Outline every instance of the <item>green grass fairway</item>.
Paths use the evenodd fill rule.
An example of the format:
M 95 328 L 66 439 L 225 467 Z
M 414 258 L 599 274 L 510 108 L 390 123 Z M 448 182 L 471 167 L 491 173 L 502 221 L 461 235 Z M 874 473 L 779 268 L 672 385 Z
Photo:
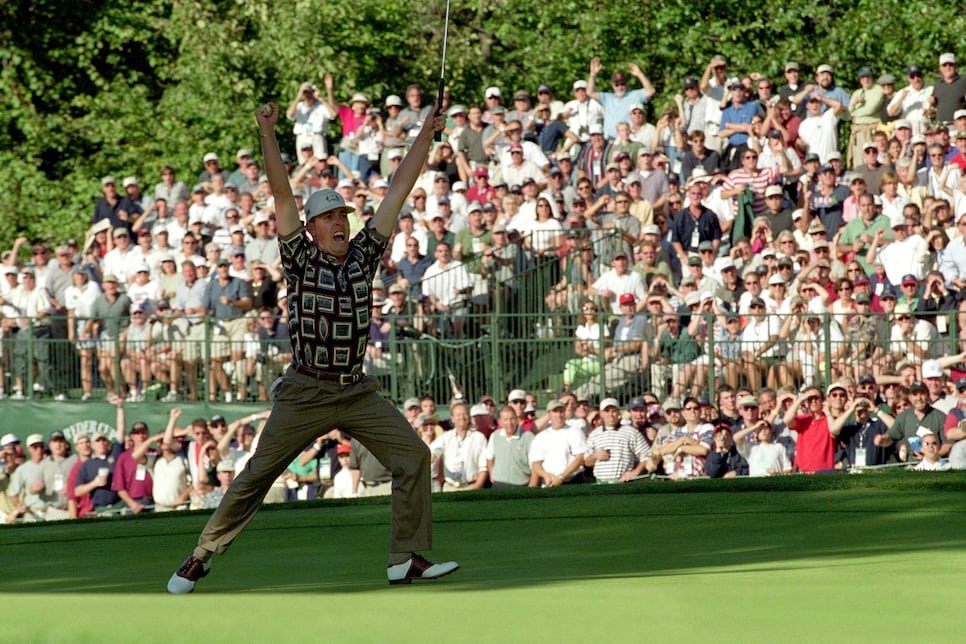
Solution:
M 0 642 L 276 642 L 286 640 L 348 642 L 596 642 L 639 641 L 762 642 L 909 642 L 961 641 L 966 618 L 957 606 L 966 578 L 966 474 L 896 474 L 572 487 L 555 490 L 484 491 L 435 498 L 435 559 L 457 558 L 463 569 L 442 580 L 404 587 L 388 587 L 384 573 L 390 511 L 385 501 L 327 502 L 263 510 L 192 595 L 176 597 L 164 594 L 166 579 L 191 549 L 207 515 L 199 513 L 12 527 L 1 529 Z

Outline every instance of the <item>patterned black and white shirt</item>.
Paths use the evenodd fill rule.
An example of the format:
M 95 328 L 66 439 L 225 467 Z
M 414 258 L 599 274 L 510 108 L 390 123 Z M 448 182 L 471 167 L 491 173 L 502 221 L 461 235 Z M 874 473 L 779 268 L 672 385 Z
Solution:
M 290 335 L 294 363 L 321 371 L 348 373 L 361 370 L 369 334 L 371 308 L 371 284 L 388 241 L 373 229 L 363 228 L 350 242 L 345 261 L 341 263 L 334 257 L 325 253 L 307 237 L 302 229 L 286 238 L 278 238 L 288 292 L 287 304 L 290 323 Z

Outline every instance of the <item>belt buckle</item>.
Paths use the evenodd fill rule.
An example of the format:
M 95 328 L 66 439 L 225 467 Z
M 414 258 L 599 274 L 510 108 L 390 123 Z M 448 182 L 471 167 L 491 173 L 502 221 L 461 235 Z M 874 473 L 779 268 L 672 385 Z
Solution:
M 338 383 L 343 387 L 356 382 L 356 373 L 340 373 Z

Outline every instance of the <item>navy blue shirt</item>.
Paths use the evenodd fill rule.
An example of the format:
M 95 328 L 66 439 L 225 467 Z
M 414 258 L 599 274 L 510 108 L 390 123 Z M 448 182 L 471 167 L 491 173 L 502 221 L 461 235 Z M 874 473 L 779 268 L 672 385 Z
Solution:
M 696 220 L 689 210 L 683 210 L 677 214 L 671 223 L 672 241 L 680 243 L 686 252 L 697 252 L 700 242 L 719 240 L 723 237 L 717 216 L 710 210 L 702 206 L 701 213 Z M 697 240 L 692 237 L 696 228 L 698 232 Z
M 79 486 L 89 483 L 98 477 L 98 469 L 105 467 L 109 469 L 106 485 L 95 489 L 91 493 L 91 503 L 96 508 L 110 506 L 120 501 L 117 493 L 111 490 L 114 469 L 117 458 L 124 450 L 122 443 L 114 443 L 109 454 L 103 459 L 92 456 L 80 466 L 75 485 Z

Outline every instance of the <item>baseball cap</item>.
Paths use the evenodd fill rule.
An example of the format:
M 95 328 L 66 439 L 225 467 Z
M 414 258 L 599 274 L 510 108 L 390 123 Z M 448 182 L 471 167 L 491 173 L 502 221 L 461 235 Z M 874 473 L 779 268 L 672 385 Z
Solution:
M 507 399 L 510 402 L 521 400 L 522 401 L 526 401 L 526 392 L 521 389 L 514 389 L 509 392 Z
M 826 72 L 832 74 L 834 73 L 833 69 L 830 65 L 826 64 L 820 64 L 816 70 L 816 73 L 824 73 Z
M 911 384 L 909 388 L 909 392 L 923 392 L 928 393 L 928 388 L 922 381 L 916 381 Z
M 344 443 L 337 446 L 337 455 L 350 454 L 351 452 L 351 444 Z
M 940 55 L 939 60 L 939 65 L 947 64 L 956 64 L 956 58 L 955 53 L 947 52 Z
M 842 384 L 835 382 L 828 386 L 826 393 L 826 397 L 834 390 L 838 389 L 847 392 L 846 388 Z
M 40 444 L 44 444 L 44 439 L 42 435 L 34 433 L 28 436 L 25 444 L 29 447 L 30 446 L 40 443 Z
M 306 203 L 304 209 L 306 222 L 311 221 L 315 216 L 333 211 L 348 214 L 355 210 L 351 207 L 346 205 L 342 196 L 334 190 L 330 189 L 323 189 L 312 194 Z
M 783 194 L 783 191 L 781 187 L 777 185 L 771 185 L 766 188 L 765 192 L 765 196 L 768 197 L 777 195 L 779 196 Z
M 406 410 L 410 409 L 414 407 L 418 408 L 421 407 L 420 402 L 418 398 L 413 397 L 406 399 L 403 405 L 403 409 Z
M 234 460 L 229 458 L 220 460 L 215 469 L 219 472 L 234 472 Z
M 902 277 L 901 284 L 902 286 L 909 285 L 918 285 L 918 280 L 915 275 L 911 274 L 907 274 Z
M 486 89 L 484 94 L 485 98 L 491 98 L 493 97 L 502 98 L 502 92 L 498 87 L 492 86 Z
M 635 304 L 636 300 L 635 296 L 631 293 L 625 293 L 620 296 L 619 301 L 620 304 Z
M 930 359 L 923 362 L 921 369 L 923 378 L 943 378 L 943 370 L 938 360 Z
M 637 409 L 646 408 L 647 404 L 642 396 L 636 396 L 630 400 L 628 405 L 628 409 Z
M 609 397 L 602 400 L 599 406 L 599 410 L 602 411 L 610 407 L 620 408 L 619 403 L 616 398 Z
M 474 416 L 485 416 L 489 414 L 489 411 L 486 405 L 478 403 L 471 406 L 469 412 L 471 417 Z
M 6 433 L 0 440 L 0 447 L 1 447 L 21 442 L 15 434 L 11 433 Z
M 739 399 L 738 404 L 741 407 L 758 407 L 759 405 L 758 399 L 751 395 L 744 395 Z
M 587 81 L 582 79 L 574 82 L 572 88 L 573 90 L 582 89 L 587 89 L 588 85 Z
M 551 400 L 548 404 L 546 409 L 548 413 L 556 410 L 565 408 L 565 404 L 557 400 Z
M 957 379 L 955 385 L 957 390 L 960 391 L 966 390 L 966 376 Z M 6 440 L 6 435 L 3 439 Z M 2 443 L 5 444 L 7 443 Z

